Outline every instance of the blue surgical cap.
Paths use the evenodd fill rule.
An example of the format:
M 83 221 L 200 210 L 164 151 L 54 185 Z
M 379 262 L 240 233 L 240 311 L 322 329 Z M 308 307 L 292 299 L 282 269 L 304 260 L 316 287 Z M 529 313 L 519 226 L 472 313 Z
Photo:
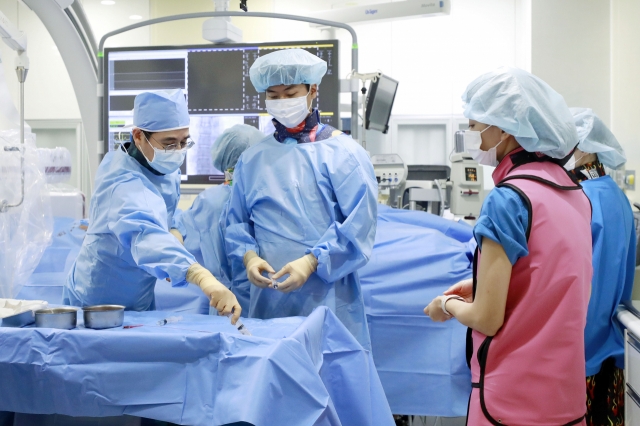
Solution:
M 484 124 L 493 125 L 514 136 L 518 143 L 526 150 L 532 152 L 540 152 L 555 158 L 563 158 L 571 152 L 578 142 L 578 138 L 572 116 L 562 96 L 539 78 L 521 69 L 507 67 L 503 67 L 479 77 L 470 83 L 462 96 L 462 100 L 466 103 L 464 113 L 465 117 Z
M 286 49 L 273 52 L 259 58 L 254 62 L 250 69 L 250 79 L 258 93 L 265 92 L 270 86 L 302 84 L 320 84 L 322 77 L 326 74 L 327 68 L 327 63 L 315 55 L 301 49 Z
M 134 103 L 134 111 L 133 126 L 142 130 L 152 132 L 157 132 L 174 130 L 188 128 L 190 123 L 188 110 L 184 95 L 181 89 L 167 91 L 155 91 L 143 92 L 136 96 Z
M 224 131 L 216 140 L 211 150 L 211 154 L 214 167 L 220 171 L 224 171 L 235 166 L 241 154 L 251 146 L 259 142 L 267 136 L 254 127 L 249 125 L 242 124 L 238 124 Z
M 626 163 L 626 157 L 623 149 L 611 131 L 606 127 L 602 121 L 591 109 L 585 108 L 571 108 L 577 130 L 579 140 L 578 149 L 586 153 L 596 153 L 601 163 L 610 168 L 615 169 Z

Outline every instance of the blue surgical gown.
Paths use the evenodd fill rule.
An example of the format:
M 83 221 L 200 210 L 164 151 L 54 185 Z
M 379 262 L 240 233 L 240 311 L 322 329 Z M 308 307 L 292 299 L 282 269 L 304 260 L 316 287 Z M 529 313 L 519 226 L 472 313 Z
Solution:
M 617 367 L 624 368 L 624 339 L 615 319 L 617 306 L 623 301 L 631 298 L 634 278 L 636 255 L 636 240 L 633 215 L 628 199 L 609 175 L 581 182 L 585 193 L 591 202 L 592 208 L 593 278 L 585 331 L 586 375 L 591 376 L 599 372 L 603 361 L 610 357 L 614 357 Z
M 180 171 L 165 175 L 155 175 L 145 168 L 125 151 L 118 149 L 107 154 L 99 166 L 95 182 L 95 191 L 91 199 L 89 227 L 78 257 L 67 279 L 63 293 L 63 301 L 74 306 L 84 306 L 100 304 L 121 304 L 128 310 L 142 311 L 154 309 L 154 286 L 157 279 L 169 279 L 174 286 L 186 285 L 185 277 L 188 269 L 196 260 L 177 240 L 169 231 L 180 194 Z
M 226 219 L 227 203 L 231 193 L 231 186 L 225 185 L 218 185 L 207 189 L 198 195 L 189 209 L 177 215 L 174 224 L 180 231 L 184 237 L 184 247 L 195 256 L 196 261 L 210 271 L 216 278 L 236 295 L 244 313 L 249 312 L 249 298 L 250 284 L 246 276 L 246 272 L 241 271 L 238 276 L 233 278 L 227 257 L 224 241 L 224 223 Z
M 226 246 L 233 272 L 242 268 L 243 257 L 247 251 L 254 250 L 277 271 L 289 263 L 311 252 L 318 260 L 318 269 L 299 290 L 286 294 L 270 288 L 251 287 L 249 316 L 263 319 L 310 314 L 315 307 L 323 305 L 330 308 L 365 348 L 370 347 L 361 289 L 356 271 L 366 264 L 371 254 L 375 237 L 377 208 L 377 184 L 372 165 L 366 151 L 349 137 L 343 134 L 321 141 L 297 144 L 282 144 L 271 136 L 244 152 L 236 166 L 226 225 Z

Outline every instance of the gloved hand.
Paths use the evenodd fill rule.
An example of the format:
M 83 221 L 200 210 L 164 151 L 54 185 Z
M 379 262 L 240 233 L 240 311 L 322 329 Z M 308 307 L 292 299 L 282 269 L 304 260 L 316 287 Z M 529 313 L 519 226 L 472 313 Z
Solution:
M 289 277 L 283 282 L 278 284 L 277 290 L 286 293 L 296 290 L 304 285 L 312 273 L 313 273 L 317 270 L 318 262 L 316 258 L 313 254 L 310 253 L 287 264 L 271 278 L 275 280 L 289 273 Z
M 181 233 L 178 229 L 174 228 L 171 228 L 169 232 L 183 245 L 184 245 L 184 242 L 183 237 Z
M 220 315 L 230 316 L 232 313 L 231 322 L 234 326 L 241 314 L 242 309 L 239 304 L 234 294 L 221 283 L 206 269 L 197 263 L 192 264 L 187 273 L 186 280 L 199 286 L 210 300 L 210 305 L 216 308 Z
M 270 273 L 275 273 L 275 271 L 268 262 L 258 256 L 255 251 L 248 251 L 244 256 L 244 263 L 249 281 L 253 284 L 261 288 L 266 288 L 271 284 L 271 280 L 262 275 L 263 271 L 266 271 Z

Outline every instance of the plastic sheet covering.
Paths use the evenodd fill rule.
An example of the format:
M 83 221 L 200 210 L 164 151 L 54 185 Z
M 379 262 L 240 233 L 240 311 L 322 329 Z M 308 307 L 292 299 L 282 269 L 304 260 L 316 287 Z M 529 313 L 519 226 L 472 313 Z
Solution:
M 52 304 L 61 304 L 63 287 L 72 266 L 79 253 L 86 231 L 88 223 L 86 220 L 76 220 L 65 217 L 53 217 L 53 229 L 52 242 L 45 250 L 39 263 L 18 294 L 19 299 L 43 299 Z
M 0 212 L 0 279 L 0 297 L 7 298 L 15 297 L 38 264 L 44 251 L 50 242 L 52 230 L 52 222 L 49 200 L 46 189 L 46 179 L 40 168 L 35 145 L 35 135 L 29 132 L 25 132 L 24 165 L 24 198 L 20 205 L 22 194 L 21 173 L 21 155 L 23 149 L 20 143 L 19 130 L 0 131 L 0 204 L 4 199 L 9 205 L 20 204 L 18 207 L 10 207 L 4 212 Z
M 402 210 L 379 206 L 376 239 L 371 259 L 359 272 L 371 338 L 374 361 L 393 413 L 453 417 L 466 415 L 468 400 L 471 388 L 471 380 L 465 357 L 465 344 L 466 328 L 454 319 L 443 323 L 435 323 L 423 314 L 423 309 L 430 301 L 456 282 L 472 276 L 472 245 L 468 244 L 472 237 L 472 228 L 428 213 Z
M 43 168 L 46 176 L 47 183 L 52 184 L 60 183 L 68 181 L 71 177 L 72 159 L 70 151 L 66 148 L 60 147 L 54 148 L 38 148 L 37 151 L 41 167 Z
M 113 416 L 127 414 L 187 425 L 221 425 L 243 421 L 257 426 L 286 425 L 371 425 L 382 426 L 395 424 L 369 353 L 362 348 L 330 310 L 320 306 L 308 318 L 294 317 L 269 320 L 242 319 L 254 336 L 241 336 L 226 318 L 200 315 L 184 315 L 182 321 L 159 327 L 156 322 L 167 315 L 160 312 L 125 312 L 124 325 L 144 325 L 129 329 L 87 330 L 81 326 L 73 330 L 25 328 L 21 329 L 0 329 L 0 342 L 10 350 L 0 351 L 0 378 L 13 386 L 0 386 L 0 410 L 27 413 L 54 413 L 77 416 Z

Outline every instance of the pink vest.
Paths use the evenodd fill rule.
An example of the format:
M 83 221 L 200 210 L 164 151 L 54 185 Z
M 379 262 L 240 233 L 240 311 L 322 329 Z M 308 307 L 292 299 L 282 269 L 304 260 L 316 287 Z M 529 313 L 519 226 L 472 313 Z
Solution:
M 468 425 L 562 425 L 585 424 L 586 401 L 584 342 L 584 331 L 592 276 L 591 205 L 581 187 L 570 179 L 562 167 L 551 162 L 530 162 L 534 155 L 520 149 L 506 156 L 492 175 L 497 186 L 507 186 L 516 190 L 529 205 L 528 255 L 517 260 L 513 266 L 506 305 L 504 324 L 495 336 L 488 337 L 474 330 L 472 334 L 473 350 L 471 359 L 472 387 Z

